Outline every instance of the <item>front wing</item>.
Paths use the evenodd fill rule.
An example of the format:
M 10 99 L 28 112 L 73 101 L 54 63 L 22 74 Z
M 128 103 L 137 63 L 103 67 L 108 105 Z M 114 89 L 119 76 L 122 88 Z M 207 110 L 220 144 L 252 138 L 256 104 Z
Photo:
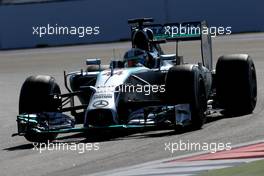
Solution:
M 89 131 L 100 130 L 143 130 L 166 129 L 170 129 L 176 125 L 185 126 L 189 125 L 191 119 L 190 108 L 188 104 L 183 104 L 179 105 L 172 106 L 154 107 L 147 107 L 153 110 L 148 112 L 147 117 L 144 109 L 140 109 L 132 113 L 131 113 L 129 122 L 126 124 L 119 124 L 103 126 L 76 127 L 74 123 L 74 119 L 64 114 L 56 112 L 46 112 L 34 114 L 21 114 L 17 116 L 17 126 L 18 132 L 12 135 L 13 136 L 17 135 L 24 136 L 27 132 L 42 133 L 65 133 L 80 132 L 89 133 Z M 155 108 L 162 111 L 154 112 Z M 140 113 L 143 112 L 143 114 Z

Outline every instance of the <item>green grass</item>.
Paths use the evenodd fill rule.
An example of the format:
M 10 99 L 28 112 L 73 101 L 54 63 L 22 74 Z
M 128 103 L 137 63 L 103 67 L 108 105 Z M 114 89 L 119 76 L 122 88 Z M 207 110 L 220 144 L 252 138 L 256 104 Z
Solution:
M 257 161 L 240 165 L 235 167 L 226 168 L 214 170 L 209 171 L 201 173 L 199 176 L 263 176 L 264 174 L 264 160 L 259 160 L 261 161 Z

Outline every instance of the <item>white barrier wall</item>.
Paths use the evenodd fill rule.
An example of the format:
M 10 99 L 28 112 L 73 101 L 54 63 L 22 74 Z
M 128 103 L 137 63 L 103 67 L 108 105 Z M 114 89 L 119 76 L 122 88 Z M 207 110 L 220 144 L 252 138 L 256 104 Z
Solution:
M 58 45 L 88 43 L 114 41 L 122 39 L 129 38 L 129 28 L 127 24 L 127 19 L 138 17 L 153 17 L 159 23 L 170 22 L 203 20 L 204 19 L 208 21 L 209 25 L 218 26 L 231 26 L 233 32 L 244 31 L 249 31 L 264 30 L 264 19 L 263 21 L 264 12 L 262 9 L 264 2 L 256 0 L 247 1 L 243 0 L 238 1 L 220 0 L 216 1 L 206 0 L 201 1 L 197 0 L 182 1 L 174 0 L 135 0 L 131 1 L 125 0 L 72 0 L 74 1 L 35 4 L 13 5 L 0 6 L 0 49 L 36 47 L 34 46 L 45 45 L 53 46 Z M 37 35 L 32 35 L 33 31 L 32 27 L 41 26 L 48 26 L 46 24 L 62 26 L 100 26 L 100 35 L 91 35 L 81 38 L 76 35 L 58 35 L 38 37 Z

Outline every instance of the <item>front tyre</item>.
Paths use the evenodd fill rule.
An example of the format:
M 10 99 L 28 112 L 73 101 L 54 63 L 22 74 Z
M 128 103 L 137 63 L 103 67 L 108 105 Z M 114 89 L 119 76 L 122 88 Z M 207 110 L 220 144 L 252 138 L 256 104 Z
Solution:
M 32 113 L 51 112 L 58 112 L 58 109 L 60 105 L 60 102 L 54 100 L 52 96 L 50 95 L 55 94 L 60 94 L 61 92 L 59 87 L 54 78 L 50 76 L 43 75 L 40 75 L 36 76 L 31 76 L 27 78 L 23 84 L 20 92 L 19 105 L 19 114 L 23 114 L 24 113 L 28 114 Z M 28 141 L 33 142 L 45 142 L 49 140 L 50 141 L 54 140 L 56 138 L 57 134 L 39 134 L 33 131 L 28 131 L 25 135 L 25 137 Z
M 206 99 L 205 85 L 200 71 L 197 66 L 193 65 L 178 65 L 180 66 L 175 66 L 170 69 L 167 74 L 166 79 L 166 95 L 167 99 L 170 104 L 190 104 L 191 112 L 191 121 L 193 129 L 200 129 L 205 122 L 205 113 L 207 104 Z

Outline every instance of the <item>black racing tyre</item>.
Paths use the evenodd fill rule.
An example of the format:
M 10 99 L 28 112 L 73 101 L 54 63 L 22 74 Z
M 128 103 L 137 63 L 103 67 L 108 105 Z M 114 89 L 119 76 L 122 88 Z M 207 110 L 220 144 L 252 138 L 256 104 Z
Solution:
M 189 65 L 183 65 L 175 66 L 170 69 L 167 74 L 165 83 L 166 93 L 166 97 L 167 101 L 171 104 L 190 104 L 192 117 L 192 129 L 200 129 L 206 121 L 205 114 L 207 104 L 204 81 L 201 74 L 199 70 L 196 66 L 187 64 Z
M 256 72 L 254 64 L 250 56 L 246 54 L 234 54 L 222 56 L 218 59 L 216 67 L 216 90 L 217 98 L 221 107 L 224 108 L 227 114 L 236 115 L 243 115 L 247 114 L 252 113 L 256 105 L 257 99 L 257 83 Z
M 23 84 L 20 92 L 19 105 L 19 114 L 25 113 L 29 114 L 29 113 L 52 112 L 57 112 L 61 102 L 57 100 L 55 100 L 49 95 L 54 94 L 60 94 L 61 92 L 59 87 L 54 78 L 50 76 L 43 75 L 39 75 L 37 76 L 31 76 L 27 78 Z M 50 141 L 54 140 L 56 138 L 57 134 L 37 134 L 32 131 L 30 131 L 25 134 L 25 138 L 29 141 L 34 142 L 45 142 L 49 140 Z
M 99 70 L 99 65 L 88 65 L 86 69 L 87 72 L 93 72 L 100 71 L 101 68 L 101 72 L 102 71 L 110 68 L 109 67 L 108 65 L 101 65 Z

